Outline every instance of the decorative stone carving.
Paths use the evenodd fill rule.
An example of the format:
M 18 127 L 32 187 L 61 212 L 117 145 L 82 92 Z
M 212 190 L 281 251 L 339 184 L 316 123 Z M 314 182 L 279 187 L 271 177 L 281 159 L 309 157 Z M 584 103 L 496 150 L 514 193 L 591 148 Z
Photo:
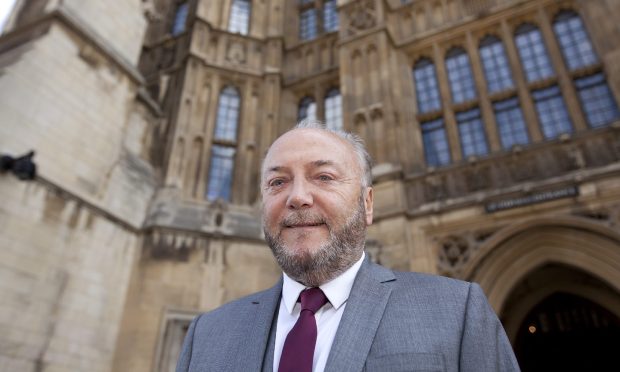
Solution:
M 146 19 L 150 22 L 160 22 L 164 20 L 162 13 L 158 10 L 153 0 L 143 0 L 141 4 L 142 11 Z
M 427 200 L 432 201 L 436 201 L 441 199 L 446 196 L 445 184 L 443 181 L 441 176 L 434 174 L 429 175 L 431 176 L 426 177 L 425 182 L 426 180 L 426 188 L 425 186 Z
M 613 204 L 600 209 L 594 210 L 579 210 L 574 212 L 574 215 L 587 218 L 596 221 L 605 225 L 609 227 L 617 227 L 620 223 L 620 204 Z
M 488 166 L 473 166 L 472 169 L 467 172 L 465 176 L 468 190 L 472 192 L 478 191 L 487 188 L 490 181 L 490 174 Z
M 584 154 L 581 148 L 580 148 L 576 146 L 574 147 L 569 148 L 569 158 L 570 158 L 572 162 L 571 163 L 572 168 L 577 169 L 582 169 L 586 167 L 587 166 Z
M 239 41 L 230 41 L 227 47 L 226 56 L 226 61 L 230 62 L 234 64 L 241 65 L 246 63 L 247 48 L 245 44 Z
M 153 259 L 160 259 L 174 260 L 184 262 L 188 261 L 190 252 L 192 250 L 200 247 L 203 245 L 201 240 L 197 237 L 178 232 L 168 232 L 155 230 L 145 236 L 144 243 L 144 248 L 145 252 L 148 252 L 148 256 Z
M 469 232 L 459 235 L 450 235 L 443 237 L 437 239 L 438 245 L 438 267 L 440 274 L 452 277 L 460 277 L 460 273 L 462 268 L 476 253 L 480 245 L 484 243 L 494 232 L 489 230 L 482 230 Z
M 466 239 L 460 236 L 449 236 L 439 241 L 438 263 L 440 271 L 444 273 L 451 274 L 455 273 L 469 258 L 470 254 L 470 244 Z
M 348 21 L 348 26 L 347 32 L 349 36 L 353 35 L 359 31 L 363 31 L 375 27 L 377 23 L 376 18 L 376 12 L 374 0 L 368 0 L 352 3 L 346 14 Z
M 522 152 L 516 147 L 512 152 L 488 158 L 480 158 L 448 167 L 433 169 L 429 167 L 423 177 L 413 177 L 406 182 L 412 193 L 424 191 L 421 197 L 410 199 L 409 209 L 414 210 L 427 203 L 433 203 L 439 200 L 455 199 L 477 193 L 476 199 L 461 200 L 462 203 L 476 203 L 495 196 L 504 191 L 511 194 L 515 192 L 515 186 L 522 184 L 518 191 L 526 194 L 538 181 L 566 175 L 570 173 L 583 182 L 596 176 L 592 169 L 611 165 L 618 161 L 620 150 L 615 150 L 610 138 L 615 139 L 615 128 L 611 128 L 603 128 L 599 131 L 590 133 L 586 136 L 576 138 L 567 143 L 549 142 Z

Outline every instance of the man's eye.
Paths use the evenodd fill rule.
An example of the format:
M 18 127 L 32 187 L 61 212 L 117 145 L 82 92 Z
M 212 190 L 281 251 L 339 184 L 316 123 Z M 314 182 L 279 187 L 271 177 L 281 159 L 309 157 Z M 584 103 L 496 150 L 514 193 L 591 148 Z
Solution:
M 284 184 L 284 180 L 280 179 L 275 179 L 271 181 L 270 180 L 269 185 L 271 187 L 278 187 Z
M 333 180 L 333 177 L 332 177 L 328 175 L 320 175 L 318 178 L 319 180 L 324 181 L 329 181 Z

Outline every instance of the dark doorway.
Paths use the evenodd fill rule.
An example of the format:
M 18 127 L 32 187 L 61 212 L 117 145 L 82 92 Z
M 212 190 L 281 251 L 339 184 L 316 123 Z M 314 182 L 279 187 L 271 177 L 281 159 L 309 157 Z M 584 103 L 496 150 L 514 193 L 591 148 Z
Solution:
M 620 319 L 606 309 L 595 303 L 584 298 L 570 294 L 560 292 L 556 292 L 543 300 L 528 313 L 518 331 L 515 345 L 515 351 L 523 372 L 544 371 L 620 371 Z

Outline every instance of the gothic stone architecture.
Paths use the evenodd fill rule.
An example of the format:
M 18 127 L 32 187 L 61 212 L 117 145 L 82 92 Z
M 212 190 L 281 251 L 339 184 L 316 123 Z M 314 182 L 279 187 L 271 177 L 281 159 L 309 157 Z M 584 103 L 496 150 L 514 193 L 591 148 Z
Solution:
M 301 118 L 319 118 L 328 126 L 360 133 L 375 159 L 376 223 L 370 228 L 367 250 L 372 259 L 394 269 L 428 272 L 479 282 L 502 320 L 524 370 L 566 369 L 599 370 L 619 361 L 616 351 L 620 330 L 620 2 L 614 0 L 146 0 L 18 0 L 0 40 L 0 153 L 18 156 L 34 149 L 38 175 L 32 182 L 17 179 L 7 163 L 0 172 L 0 371 L 172 371 L 188 323 L 195 314 L 272 285 L 280 274 L 262 237 L 260 222 L 259 163 L 271 141 Z

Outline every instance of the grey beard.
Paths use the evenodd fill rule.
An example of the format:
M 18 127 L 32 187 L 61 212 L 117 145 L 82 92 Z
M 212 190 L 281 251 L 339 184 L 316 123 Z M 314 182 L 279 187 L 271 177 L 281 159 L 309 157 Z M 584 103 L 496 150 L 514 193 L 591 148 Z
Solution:
M 349 268 L 360 258 L 363 251 L 366 231 L 364 200 L 360 197 L 360 202 L 354 214 L 349 218 L 341 229 L 335 230 L 333 226 L 327 225 L 329 232 L 329 240 L 314 252 L 295 252 L 291 249 L 286 249 L 281 239 L 281 231 L 275 236 L 271 234 L 264 225 L 265 238 L 274 255 L 281 269 L 291 278 L 309 287 L 317 287 L 337 277 Z M 300 212 L 299 215 L 291 218 L 301 220 L 307 218 Z

